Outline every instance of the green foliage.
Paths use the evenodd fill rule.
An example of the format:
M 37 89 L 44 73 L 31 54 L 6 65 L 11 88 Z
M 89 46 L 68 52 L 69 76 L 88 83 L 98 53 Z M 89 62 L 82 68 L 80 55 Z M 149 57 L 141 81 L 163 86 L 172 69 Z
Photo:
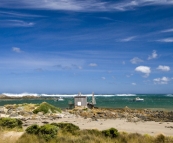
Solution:
M 165 143 L 165 136 L 162 134 L 161 134 L 157 136 L 155 140 L 156 143 Z
M 80 130 L 79 129 L 78 134 L 73 135 L 68 132 L 62 132 L 62 130 L 58 130 L 58 132 L 55 132 L 54 130 L 58 125 L 61 126 L 64 130 L 68 123 L 53 123 L 52 125 L 48 124 L 40 127 L 39 130 L 39 132 L 36 136 L 36 134 L 28 134 L 26 133 L 21 136 L 17 142 L 18 143 L 64 143 L 173 143 L 173 137 L 167 137 L 162 135 L 154 136 L 147 135 L 143 135 L 136 133 L 130 133 L 120 132 L 118 136 L 115 138 L 113 138 L 110 134 L 112 134 L 111 131 L 114 131 L 113 135 L 115 132 L 119 132 L 116 129 L 112 128 L 107 130 L 101 131 L 94 129 L 89 130 L 89 129 L 84 130 Z M 109 135 L 109 137 L 102 133 L 105 131 L 107 131 Z M 41 131 L 40 129 L 41 127 L 42 129 Z M 9 143 L 13 143 L 15 142 L 11 142 Z
M 114 128 L 109 128 L 111 129 L 103 130 L 102 132 L 104 136 L 114 138 L 118 136 L 119 135 L 118 130 Z
M 26 130 L 26 132 L 29 134 L 36 134 L 36 136 L 39 132 L 40 127 L 37 125 L 36 124 L 29 126 Z
M 45 102 L 41 103 L 33 112 L 35 114 L 37 114 L 39 112 L 43 112 L 45 114 L 50 112 L 50 111 L 54 113 L 56 113 L 56 111 L 61 112 L 61 109 L 49 104 Z
M 50 141 L 48 140 L 55 138 L 57 134 L 58 130 L 58 127 L 53 125 L 47 124 L 42 126 L 41 126 L 39 130 L 39 135 L 45 139 L 46 141 Z
M 22 128 L 22 121 L 18 119 L 10 118 L 0 118 L 0 126 L 8 128 L 12 128 L 10 129 L 15 128 Z
M 51 125 L 57 126 L 58 127 L 64 132 L 68 132 L 72 134 L 77 134 L 75 133 L 81 129 L 77 126 L 71 123 L 52 123 Z

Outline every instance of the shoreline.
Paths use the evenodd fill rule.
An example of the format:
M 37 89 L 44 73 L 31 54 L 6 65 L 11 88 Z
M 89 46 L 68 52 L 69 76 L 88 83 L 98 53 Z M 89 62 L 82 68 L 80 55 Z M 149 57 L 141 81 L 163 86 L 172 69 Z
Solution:
M 25 129 L 31 125 L 36 124 L 40 125 L 47 124 L 55 122 L 55 123 L 64 122 L 72 123 L 76 125 L 81 129 L 94 129 L 103 130 L 111 128 L 115 128 L 121 132 L 134 133 L 154 135 L 162 134 L 166 136 L 173 136 L 172 131 L 173 133 L 173 112 L 156 111 L 152 111 L 147 109 L 137 110 L 139 109 L 131 109 L 127 107 L 123 108 L 114 109 L 102 108 L 91 109 L 81 108 L 77 108 L 70 110 L 62 110 L 62 113 L 58 112 L 53 113 L 52 111 L 45 114 L 40 111 L 36 114 L 33 113 L 33 110 L 37 108 L 37 104 L 17 104 L 19 105 L 13 104 L 15 105 L 7 105 L 0 108 L 0 117 L 5 117 L 21 119 L 23 123 L 23 128 Z

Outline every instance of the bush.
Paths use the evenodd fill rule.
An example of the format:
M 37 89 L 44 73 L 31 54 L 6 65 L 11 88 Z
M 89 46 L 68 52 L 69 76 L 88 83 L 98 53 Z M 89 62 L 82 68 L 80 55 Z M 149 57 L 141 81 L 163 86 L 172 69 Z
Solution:
M 76 134 L 76 131 L 79 131 L 81 129 L 79 127 L 71 123 L 52 123 L 51 125 L 57 126 L 58 127 L 64 132 L 68 132 L 72 134 Z
M 107 130 L 103 130 L 102 132 L 104 136 L 114 138 L 118 136 L 119 135 L 118 130 L 114 128 L 111 128 Z
M 37 114 L 39 112 L 43 112 L 44 114 L 49 113 L 49 111 L 53 112 L 54 114 L 56 111 L 61 112 L 61 109 L 49 104 L 45 102 L 41 103 L 33 112 L 35 114 Z
M 22 128 L 22 121 L 18 119 L 10 118 L 0 118 L 0 126 L 8 128 L 12 128 L 10 129 L 15 128 Z
M 42 126 L 41 126 L 39 130 L 39 135 L 45 139 L 46 141 L 50 141 L 49 140 L 56 137 L 58 131 L 58 127 L 53 125 L 47 124 Z
M 37 135 L 39 132 L 40 127 L 37 125 L 36 124 L 29 126 L 26 130 L 27 133 L 29 134 L 33 134 Z
M 165 141 L 165 136 L 162 134 L 161 134 L 157 136 L 155 140 L 156 143 L 164 143 Z

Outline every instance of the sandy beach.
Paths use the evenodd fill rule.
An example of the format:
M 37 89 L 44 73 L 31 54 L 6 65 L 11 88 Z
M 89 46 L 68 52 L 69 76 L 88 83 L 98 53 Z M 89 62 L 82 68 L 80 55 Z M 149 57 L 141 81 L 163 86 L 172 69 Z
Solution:
M 168 136 L 172 136 L 173 130 L 173 128 L 166 128 L 169 127 L 173 127 L 173 123 L 171 122 L 156 122 L 152 121 L 140 122 L 127 122 L 127 120 L 125 119 L 104 119 L 98 119 L 98 121 L 91 121 L 91 119 L 85 119 L 78 117 L 80 118 L 63 118 L 55 121 L 58 122 L 65 122 L 72 123 L 80 127 L 80 129 L 95 129 L 102 130 L 107 129 L 113 127 L 117 129 L 121 132 L 134 133 L 144 134 L 155 135 L 162 134 Z
M 44 122 L 37 120 L 30 120 L 30 125 L 33 124 L 43 125 L 45 122 L 50 123 L 54 123 L 52 122 L 58 123 L 63 122 L 72 123 L 78 126 L 79 126 L 80 129 L 94 129 L 103 130 L 108 129 L 113 127 L 114 128 L 118 129 L 119 132 L 136 133 L 143 134 L 148 134 L 154 136 L 159 135 L 157 134 L 162 134 L 166 136 L 172 136 L 173 130 L 173 122 L 160 122 L 150 121 L 146 121 L 130 122 L 123 118 L 124 119 L 118 119 L 120 118 L 114 119 L 98 119 L 95 121 L 94 121 L 90 118 L 83 119 L 85 118 L 81 117 L 71 116 L 73 117 L 64 117 L 59 119 L 51 120 L 48 119 Z M 24 129 L 26 128 L 25 126 Z
M 149 135 L 156 136 L 160 134 L 162 134 L 166 136 L 172 136 L 173 130 L 173 123 L 171 122 L 156 122 L 152 121 L 140 122 L 127 122 L 127 120 L 125 119 L 98 119 L 97 121 L 93 121 L 90 119 L 86 119 L 79 117 L 75 117 L 71 118 L 64 118 L 53 120 L 48 120 L 46 121 L 50 123 L 53 122 L 59 123 L 61 122 L 72 123 L 78 126 L 79 126 L 80 129 L 94 129 L 103 130 L 108 129 L 112 127 L 118 129 L 119 132 L 136 133 L 142 134 L 143 135 L 147 134 Z M 3 139 L 16 140 L 25 132 L 17 132 L 11 131 L 13 132 L 4 133 L 3 138 Z M 39 123 L 37 120 L 37 124 L 42 125 L 44 124 L 40 121 Z M 30 122 L 34 124 L 35 124 L 35 122 L 34 120 Z M 24 129 L 26 128 L 25 126 Z

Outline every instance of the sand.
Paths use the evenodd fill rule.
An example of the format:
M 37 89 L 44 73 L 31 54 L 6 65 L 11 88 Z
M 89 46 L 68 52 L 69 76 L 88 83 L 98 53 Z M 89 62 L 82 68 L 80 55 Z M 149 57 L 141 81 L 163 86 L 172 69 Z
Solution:
M 162 134 L 166 136 L 173 136 L 173 128 L 168 128 L 166 128 L 171 126 L 173 127 L 173 123 L 171 122 L 156 122 L 152 121 L 142 122 L 127 122 L 126 119 L 118 119 L 112 120 L 114 119 L 109 119 L 103 120 L 105 119 L 100 119 L 97 121 L 93 121 L 90 119 L 79 118 L 81 117 L 77 118 L 65 118 L 59 119 L 53 122 L 65 122 L 72 123 L 80 127 L 80 129 L 95 129 L 102 130 L 107 129 L 113 127 L 117 129 L 121 132 L 134 133 L 145 134 L 154 135 Z
M 127 120 L 125 119 L 98 119 L 97 121 L 93 121 L 90 119 L 85 119 L 81 117 L 72 117 L 70 118 L 64 118 L 53 120 L 48 120 L 46 121 L 50 123 L 54 122 L 59 123 L 61 122 L 72 123 L 80 127 L 80 129 L 94 129 L 103 130 L 108 129 L 112 127 L 118 129 L 119 132 L 136 133 L 143 134 L 141 135 L 148 134 L 154 136 L 159 135 L 157 134 L 162 134 L 166 136 L 173 136 L 173 128 L 167 128 L 169 127 L 173 127 L 173 122 L 156 122 L 152 121 L 142 122 L 127 122 Z M 25 132 L 16 132 L 12 131 L 10 132 L 5 132 L 0 135 L 1 139 L 2 139 L 1 141 L 9 142 L 13 141 L 14 142 Z M 44 124 L 42 122 L 37 120 L 37 124 L 42 125 Z M 29 123 L 33 124 L 31 123 L 35 124 L 35 122 L 34 120 Z M 25 126 L 24 129 L 26 128 Z

